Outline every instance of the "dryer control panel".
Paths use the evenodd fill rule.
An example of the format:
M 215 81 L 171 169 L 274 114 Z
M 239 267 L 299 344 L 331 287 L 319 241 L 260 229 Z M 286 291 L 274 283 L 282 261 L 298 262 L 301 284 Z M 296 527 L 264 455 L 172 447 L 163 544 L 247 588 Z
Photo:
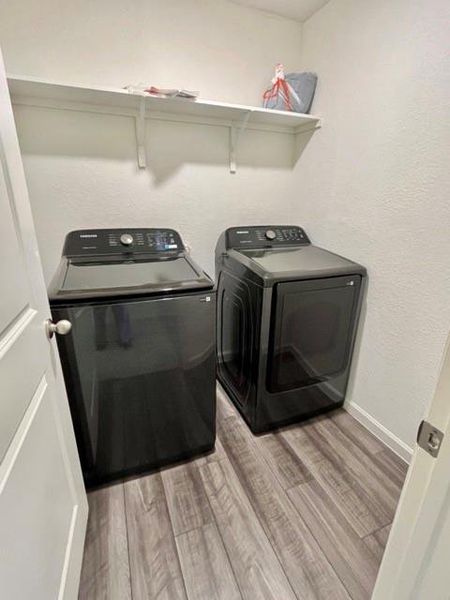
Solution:
M 89 256 L 137 253 L 170 253 L 177 254 L 185 249 L 179 234 L 174 229 L 138 228 L 130 228 L 126 229 L 97 229 L 72 231 L 66 237 L 63 252 L 63 256 Z
M 235 227 L 226 230 L 226 248 L 263 248 L 293 246 L 304 245 L 310 244 L 310 241 L 303 229 L 297 226 L 285 225 L 269 225 L 265 226 Z

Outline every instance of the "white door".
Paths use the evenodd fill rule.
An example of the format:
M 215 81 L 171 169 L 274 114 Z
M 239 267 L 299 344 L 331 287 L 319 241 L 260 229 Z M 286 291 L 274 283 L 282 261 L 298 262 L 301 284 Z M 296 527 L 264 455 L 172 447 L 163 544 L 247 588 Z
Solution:
M 50 315 L 21 159 L 2 58 L 0 53 L 0 597 L 9 600 L 48 600 L 77 597 L 87 515 L 87 503 L 55 340 L 46 337 L 45 322 Z
M 374 591 L 372 600 L 423 600 L 429 598 L 435 600 L 450 600 L 450 384 L 450 336 L 449 334 L 439 381 L 429 413 L 426 419 L 434 427 L 445 434 L 436 458 L 417 445 L 403 490 Z

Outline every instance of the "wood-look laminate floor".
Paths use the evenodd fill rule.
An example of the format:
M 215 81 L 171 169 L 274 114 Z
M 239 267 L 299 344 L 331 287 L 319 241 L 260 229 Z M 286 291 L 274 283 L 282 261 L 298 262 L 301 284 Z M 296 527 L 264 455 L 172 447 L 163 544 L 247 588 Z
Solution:
M 218 390 L 218 437 L 215 453 L 152 474 L 94 491 L 89 494 L 90 511 L 79 599 L 136 600 L 223 600 L 366 599 L 370 598 L 406 472 L 406 465 L 348 414 L 342 410 L 258 437 L 252 435 L 223 392 Z

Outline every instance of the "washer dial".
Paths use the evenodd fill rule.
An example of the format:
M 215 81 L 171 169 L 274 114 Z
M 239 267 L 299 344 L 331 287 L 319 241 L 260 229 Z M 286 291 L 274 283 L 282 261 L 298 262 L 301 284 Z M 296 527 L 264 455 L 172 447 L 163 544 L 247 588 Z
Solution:
M 133 245 L 133 237 L 131 234 L 125 233 L 120 236 L 120 240 L 121 244 L 125 246 L 130 246 L 132 243 Z

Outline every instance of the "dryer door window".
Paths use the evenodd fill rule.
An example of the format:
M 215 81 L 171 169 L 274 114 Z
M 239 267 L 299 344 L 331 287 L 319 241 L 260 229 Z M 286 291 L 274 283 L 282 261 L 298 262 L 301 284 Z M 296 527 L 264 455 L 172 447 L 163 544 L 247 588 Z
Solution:
M 277 284 L 272 315 L 267 384 L 270 392 L 279 392 L 318 383 L 339 375 L 346 369 L 349 363 L 357 315 L 357 310 L 361 281 L 361 276 L 346 276 L 333 278 L 282 283 Z
M 219 327 L 218 336 L 219 362 L 218 367 L 221 373 L 234 390 L 241 404 L 245 403 L 248 397 L 251 384 L 252 325 L 251 320 L 249 292 L 245 283 L 231 277 L 226 274 L 222 273 L 219 285 Z

